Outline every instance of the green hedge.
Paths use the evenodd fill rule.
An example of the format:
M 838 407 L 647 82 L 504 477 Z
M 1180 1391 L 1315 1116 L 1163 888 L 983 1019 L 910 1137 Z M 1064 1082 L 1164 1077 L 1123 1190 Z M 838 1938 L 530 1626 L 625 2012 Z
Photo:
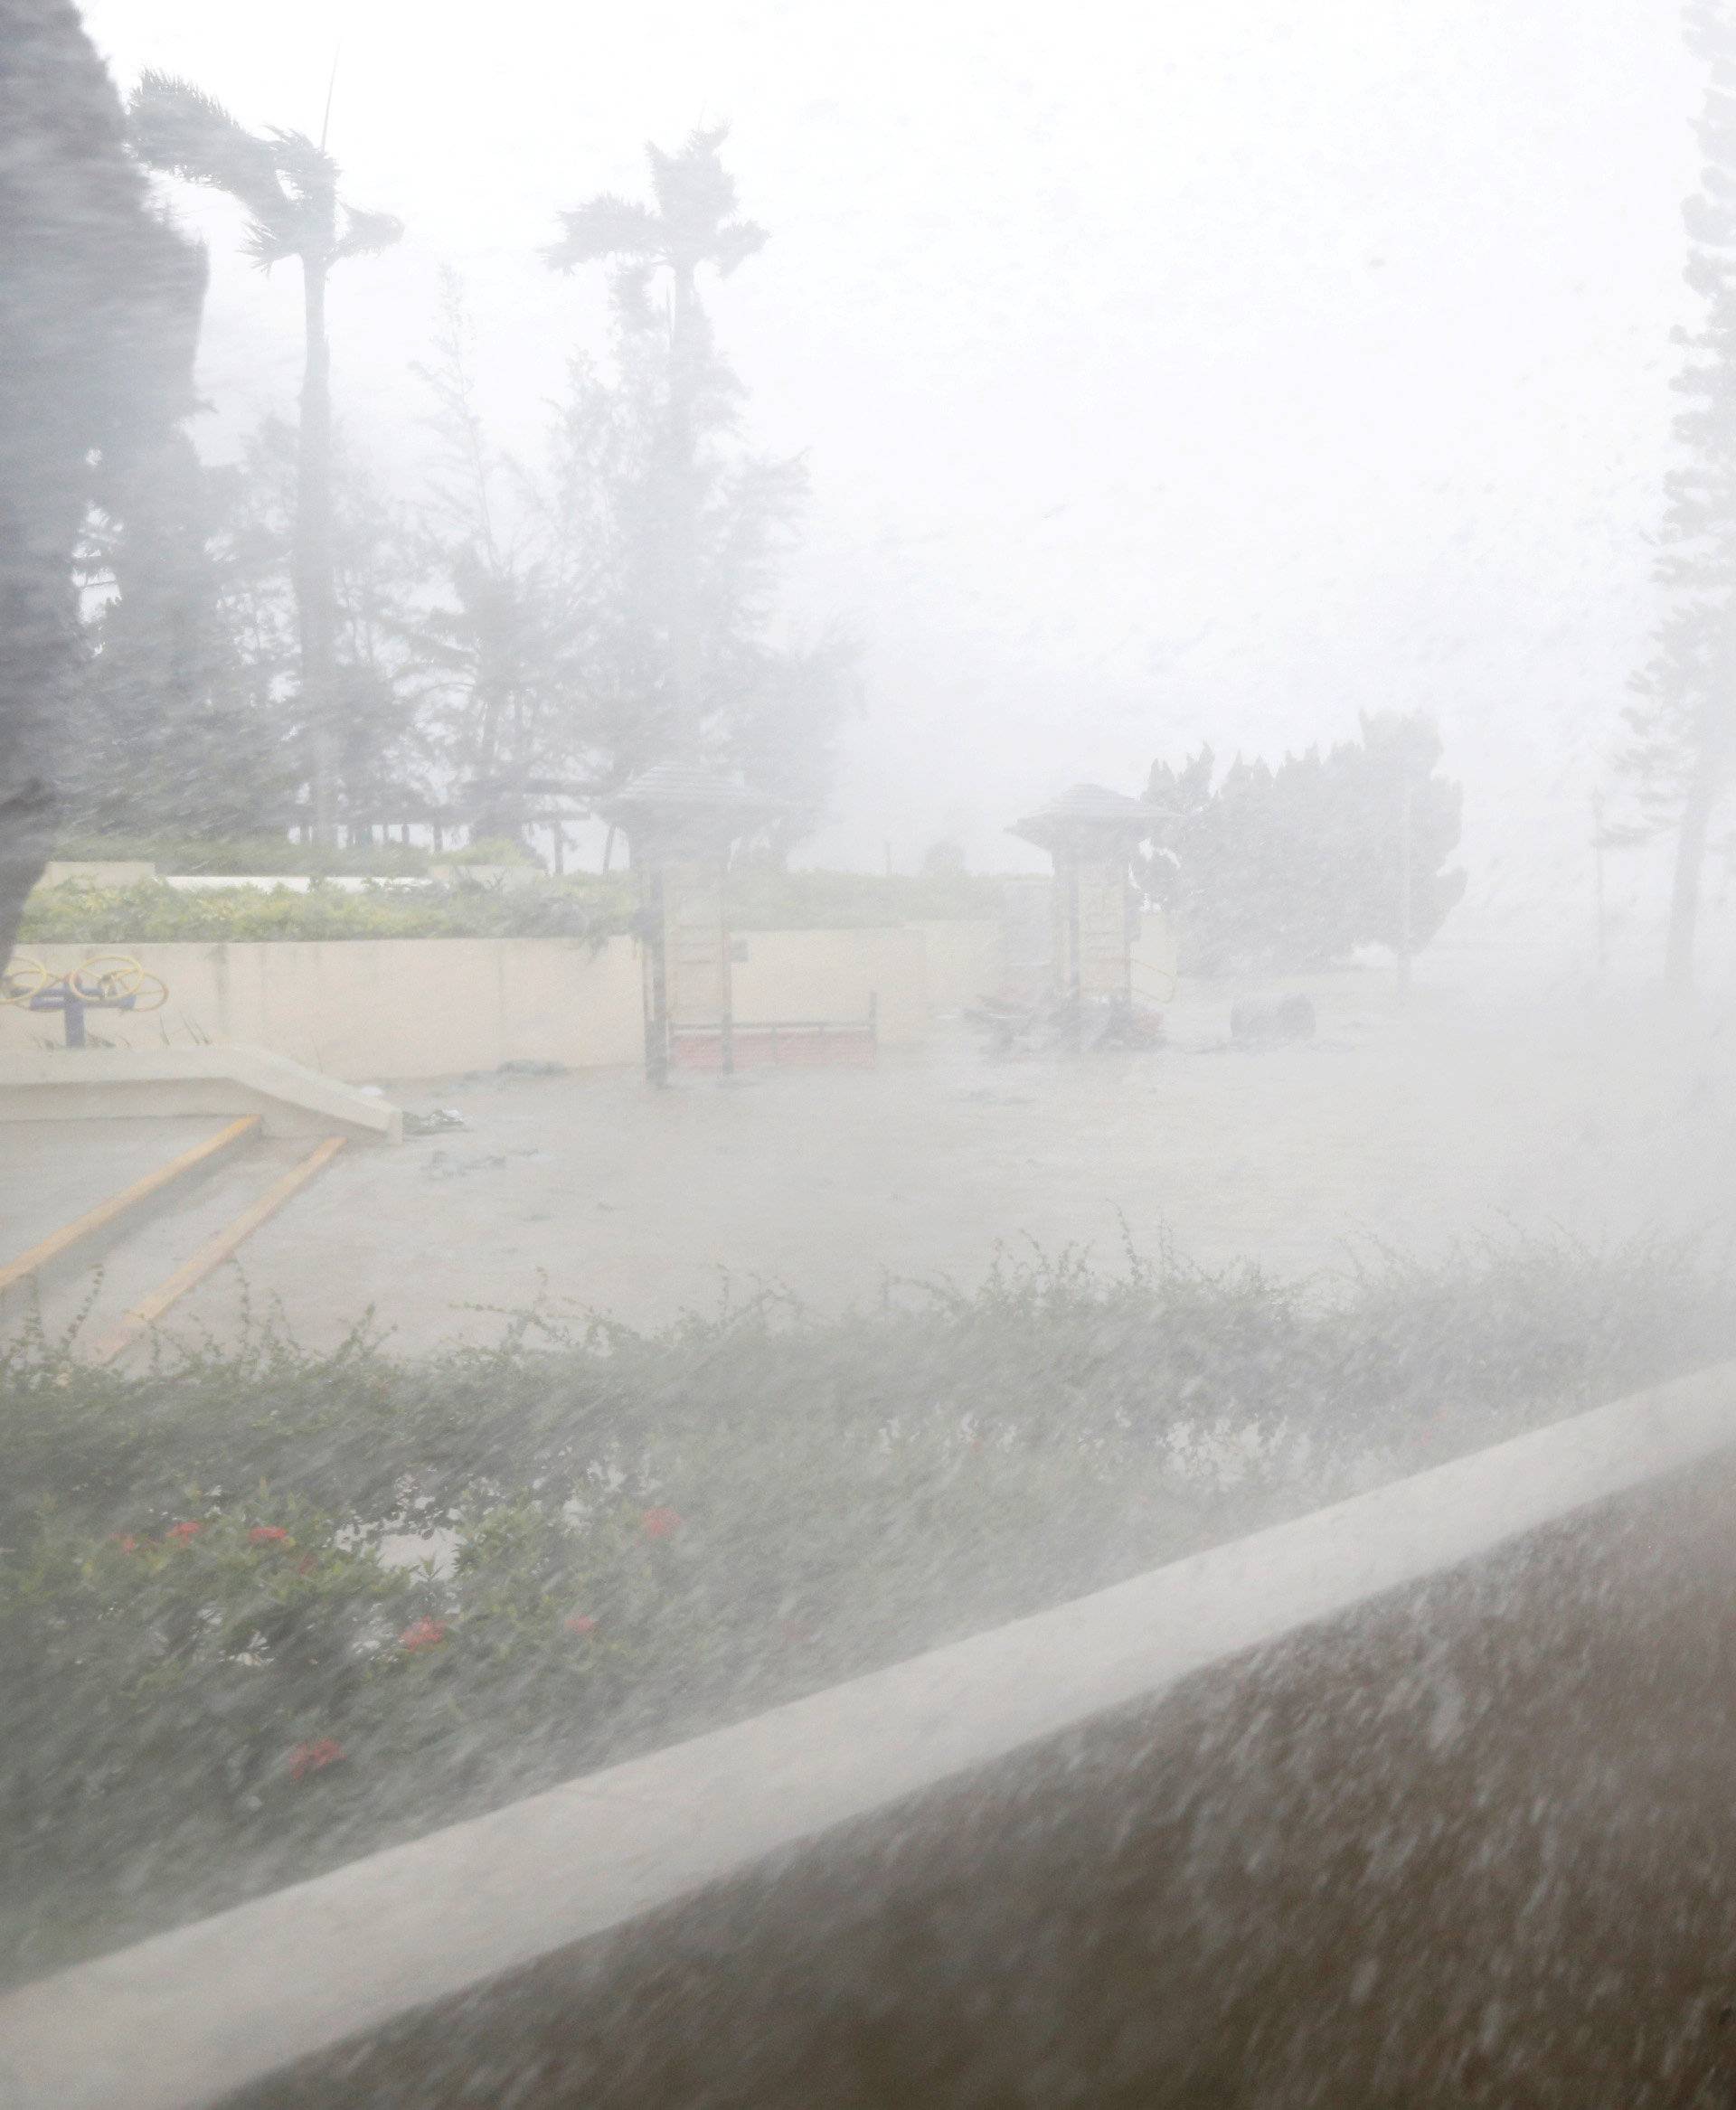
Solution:
M 232 942 L 449 937 L 569 937 L 596 943 L 632 928 L 634 895 L 626 881 L 594 879 L 549 883 L 510 892 L 464 885 L 401 890 L 380 885 L 357 892 L 316 885 L 306 891 L 242 888 L 184 892 L 157 881 L 119 890 L 66 887 L 38 890 L 25 905 L 18 939 L 19 947 L 59 943 Z
M 892 1295 L 880 1311 L 820 1323 L 768 1304 L 650 1337 L 599 1327 L 570 1338 L 533 1314 L 497 1347 L 401 1360 L 361 1337 L 322 1357 L 264 1333 L 239 1351 L 194 1350 L 130 1377 L 78 1364 L 63 1344 L 32 1337 L 0 1357 L 7 1472 L 0 1479 L 0 1972 L 30 1975 L 542 1786 L 1031 1610 L 1736 1350 L 1736 1300 L 1684 1250 L 1517 1244 L 1419 1267 L 1393 1260 L 1310 1293 L 1245 1268 L 1207 1276 L 1170 1261 L 1110 1278 L 1074 1260 L 999 1268 L 978 1292 Z M 440 1532 L 450 1559 L 416 1568 L 382 1559 L 390 1534 Z
M 633 928 L 636 890 L 630 878 L 590 875 L 544 881 L 505 892 L 468 883 L 402 890 L 382 885 L 357 893 L 316 884 L 307 891 L 241 888 L 187 892 L 156 881 L 118 890 L 72 886 L 37 890 L 25 906 L 19 944 L 193 942 L 389 938 L 571 937 L 594 942 Z M 776 873 L 748 871 L 731 880 L 731 919 L 737 929 L 879 926 L 924 918 L 993 918 L 999 910 L 994 882 L 964 879 L 888 879 L 845 873 Z

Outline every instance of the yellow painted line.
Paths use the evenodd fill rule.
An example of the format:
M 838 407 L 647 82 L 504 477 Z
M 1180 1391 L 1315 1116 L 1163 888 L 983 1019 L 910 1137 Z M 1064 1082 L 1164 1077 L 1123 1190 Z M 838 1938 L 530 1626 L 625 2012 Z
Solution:
M 277 1213 L 344 1148 L 345 1137 L 335 1136 L 325 1139 L 231 1221 L 203 1242 L 185 1263 L 126 1313 L 115 1327 L 90 1350 L 91 1360 L 101 1363 L 114 1361 L 182 1298 L 231 1258 L 251 1234 Z
M 201 1166 L 255 1135 L 262 1126 L 259 1115 L 239 1118 L 109 1198 L 0 1267 L 0 1295 L 5 1293 L 83 1243 L 115 1226 L 132 1211 Z

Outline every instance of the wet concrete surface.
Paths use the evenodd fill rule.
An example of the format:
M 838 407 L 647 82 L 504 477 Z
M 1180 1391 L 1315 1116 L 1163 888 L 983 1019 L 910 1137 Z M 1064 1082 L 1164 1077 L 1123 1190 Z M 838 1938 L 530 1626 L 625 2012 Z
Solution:
M 1171 1046 L 1157 1054 L 988 1063 L 966 1029 L 943 1029 L 927 1050 L 887 1054 L 877 1072 L 748 1072 L 732 1080 L 692 1079 L 657 1094 L 629 1072 L 457 1079 L 388 1088 L 409 1109 L 457 1108 L 466 1126 L 391 1148 L 355 1146 L 182 1308 L 181 1321 L 231 1330 L 243 1305 L 276 1303 L 301 1339 L 329 1344 L 371 1309 L 403 1347 L 495 1334 L 506 1311 L 542 1299 L 569 1319 L 602 1312 L 643 1325 L 769 1290 L 827 1309 L 874 1300 L 901 1278 L 976 1280 L 1000 1249 L 1089 1248 L 1108 1265 L 1165 1242 L 1207 1266 L 1250 1257 L 1289 1276 L 1344 1267 L 1373 1240 L 1429 1254 L 1459 1240 L 1556 1228 L 1595 1241 L 1651 1229 L 1727 1235 L 1736 1166 L 1736 1091 L 1717 1022 L 1684 1032 L 1639 1006 L 1485 1004 L 1461 991 L 1423 989 L 1401 1014 L 1383 978 L 1344 975 L 1311 983 L 1321 1020 L 1314 1041 L 1253 1055 L 1227 1047 L 1228 994 L 1196 992 L 1171 1009 Z M 65 1199 L 102 1185 L 96 1168 L 130 1166 L 138 1138 L 68 1139 L 90 1161 L 57 1173 Z M 144 1260 L 175 1264 L 166 1220 Z M 50 1138 L 25 1146 L 52 1161 Z

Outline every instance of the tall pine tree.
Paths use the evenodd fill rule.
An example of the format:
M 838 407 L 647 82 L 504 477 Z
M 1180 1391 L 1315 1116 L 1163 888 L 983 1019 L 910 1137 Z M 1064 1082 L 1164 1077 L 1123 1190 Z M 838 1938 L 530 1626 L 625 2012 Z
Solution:
M 1665 480 L 1665 504 L 1656 575 L 1669 598 L 1652 658 L 1632 682 L 1636 700 L 1626 714 L 1632 739 L 1621 760 L 1640 807 L 1639 834 L 1675 833 L 1675 858 L 1665 966 L 1666 982 L 1679 992 L 1692 988 L 1703 872 L 1712 823 L 1730 787 L 1736 749 L 1736 26 L 1725 0 L 1690 0 L 1683 14 L 1689 46 L 1707 65 L 1705 98 L 1696 129 L 1703 159 L 1700 191 L 1684 203 L 1690 253 L 1685 275 L 1702 306 L 1697 325 L 1678 334 L 1689 355 L 1674 384 L 1683 400 L 1674 423 L 1681 457 Z

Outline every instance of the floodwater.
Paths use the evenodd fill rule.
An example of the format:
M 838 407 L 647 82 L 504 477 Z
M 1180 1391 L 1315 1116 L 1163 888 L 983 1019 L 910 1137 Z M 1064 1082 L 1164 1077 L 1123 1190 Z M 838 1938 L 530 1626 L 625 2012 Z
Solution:
M 696 1077 L 656 1096 L 628 1072 L 417 1080 L 386 1088 L 407 1109 L 454 1108 L 466 1126 L 390 1148 L 356 1144 L 173 1315 L 170 1333 L 233 1329 L 242 1307 L 275 1308 L 298 1341 L 327 1346 L 369 1309 L 405 1350 L 497 1333 L 505 1314 L 542 1297 L 561 1314 L 604 1314 L 642 1327 L 772 1290 L 821 1311 L 873 1303 L 897 1279 L 976 1281 L 1001 1247 L 1089 1248 L 1107 1267 L 1164 1244 L 1209 1267 L 1253 1256 L 1287 1278 L 1340 1269 L 1375 1242 L 1429 1257 L 1460 1240 L 1559 1230 L 1597 1245 L 1646 1232 L 1702 1232 L 1717 1248 L 1731 1226 L 1736 1097 L 1717 1011 L 1688 1027 L 1655 1000 L 1495 988 L 1474 956 L 1398 1001 L 1388 975 L 1373 969 L 1306 977 L 1319 1019 L 1313 1041 L 1255 1052 L 1229 1043 L 1229 1006 L 1250 984 L 1187 984 L 1166 1015 L 1170 1044 L 1157 1053 L 991 1062 L 961 1022 L 939 1022 L 929 1044 L 884 1051 L 877 1072 L 748 1069 L 727 1083 Z M 193 1197 L 110 1254 L 100 1311 L 179 1263 L 212 1210 Z M 66 1124 L 33 1144 L 95 1180 L 105 1146 L 88 1125 Z M 43 1306 L 52 1326 L 68 1320 L 90 1285 L 76 1277 L 50 1286 Z

